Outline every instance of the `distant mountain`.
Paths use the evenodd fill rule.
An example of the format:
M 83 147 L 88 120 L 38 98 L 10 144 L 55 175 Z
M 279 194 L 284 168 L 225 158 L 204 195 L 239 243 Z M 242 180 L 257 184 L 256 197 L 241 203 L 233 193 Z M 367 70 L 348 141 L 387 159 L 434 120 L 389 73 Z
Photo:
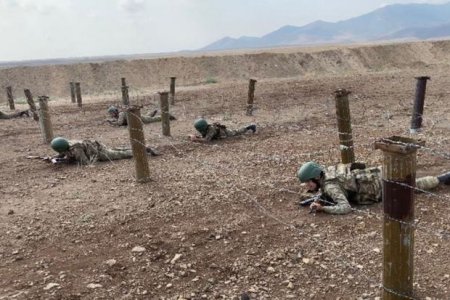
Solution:
M 335 23 L 330 22 L 318 21 L 300 27 L 288 25 L 261 37 L 247 37 L 234 38 L 226 37 L 198 50 L 205 51 L 250 48 L 275 47 L 277 46 L 319 44 L 324 43 L 345 43 L 405 38 L 416 39 L 426 39 L 450 36 L 450 2 L 445 4 L 399 4 L 386 6 L 364 15 Z

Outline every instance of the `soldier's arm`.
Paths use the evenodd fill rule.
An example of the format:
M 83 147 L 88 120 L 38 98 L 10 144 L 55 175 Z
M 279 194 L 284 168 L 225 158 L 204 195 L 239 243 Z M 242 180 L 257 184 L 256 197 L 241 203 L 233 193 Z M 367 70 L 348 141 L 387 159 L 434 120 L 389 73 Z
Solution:
M 331 214 L 348 214 L 352 210 L 346 194 L 344 190 L 337 184 L 333 183 L 326 183 L 324 189 L 324 193 L 326 193 L 336 204 L 332 206 L 323 206 L 321 209 L 323 212 Z
M 71 149 L 71 153 L 70 156 L 78 163 L 82 165 L 86 165 L 90 163 L 90 159 L 89 158 L 82 147 L 73 147 L 75 148 Z M 69 156 L 68 158 L 70 159 Z

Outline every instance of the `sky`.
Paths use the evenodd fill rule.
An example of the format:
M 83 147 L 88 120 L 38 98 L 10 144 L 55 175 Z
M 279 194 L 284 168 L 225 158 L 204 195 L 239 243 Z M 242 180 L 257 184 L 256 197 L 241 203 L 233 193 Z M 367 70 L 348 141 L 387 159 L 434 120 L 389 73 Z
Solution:
M 0 61 L 9 61 L 130 54 L 157 53 L 199 49 L 224 37 L 261 36 L 287 25 L 302 26 L 317 20 L 334 22 L 362 15 L 389 4 L 422 3 L 436 4 L 448 2 L 449 0 L 328 0 L 0 0 Z

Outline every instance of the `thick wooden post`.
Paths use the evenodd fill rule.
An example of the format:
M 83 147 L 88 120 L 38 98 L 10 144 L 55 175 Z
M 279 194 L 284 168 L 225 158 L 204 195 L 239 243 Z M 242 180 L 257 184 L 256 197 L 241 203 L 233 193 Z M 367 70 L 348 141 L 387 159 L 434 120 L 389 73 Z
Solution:
M 11 86 L 7 86 L 6 89 L 7 95 L 7 99 L 9 104 L 10 110 L 15 110 L 14 98 L 13 97 L 12 88 Z
M 121 82 L 122 86 L 121 87 L 122 95 L 122 99 L 123 103 L 125 106 L 129 106 L 130 105 L 129 98 L 128 86 L 126 84 L 126 78 L 121 78 Z
M 413 188 L 415 186 L 416 170 L 416 156 L 417 148 L 424 145 L 424 143 L 407 138 L 395 136 L 390 138 L 378 140 L 375 144 L 375 148 L 383 151 L 382 181 L 383 189 L 384 217 L 383 224 L 383 253 L 384 257 L 383 264 L 383 299 L 387 300 L 412 299 L 413 295 L 414 255 L 414 202 L 415 196 Z
M 162 128 L 162 132 L 164 136 L 169 136 L 171 135 L 170 130 L 170 120 L 169 109 L 168 92 L 161 92 L 159 93 L 160 97 L 160 102 L 161 116 Z
M 48 97 L 46 96 L 40 96 L 38 97 L 39 107 L 39 116 L 40 126 L 43 137 L 44 143 L 45 143 L 49 144 L 52 140 L 54 136 L 53 135 L 52 123 L 50 117 L 48 106 Z
M 81 89 L 80 82 L 76 82 L 75 85 L 76 95 L 77 105 L 80 109 L 82 106 L 82 100 Z
M 71 99 L 71 103 L 76 103 L 76 94 L 75 90 L 76 90 L 75 86 L 75 82 L 70 82 L 70 91 Z
M 420 77 L 416 77 L 417 81 L 415 97 L 414 105 L 412 115 L 411 125 L 410 129 L 410 133 L 414 134 L 420 131 L 422 126 L 423 113 L 426 88 L 427 81 L 431 78 L 427 76 L 422 76 Z
M 173 105 L 175 104 L 175 85 L 176 77 L 170 77 L 171 80 L 170 85 L 170 104 Z
M 147 153 L 146 149 L 144 133 L 141 119 L 140 108 L 135 106 L 127 108 L 128 122 L 128 126 L 130 138 L 130 142 L 132 147 L 133 155 L 135 161 L 136 177 L 137 182 L 141 182 L 141 183 L 150 181 L 150 173 L 149 169 Z
M 250 79 L 249 82 L 248 95 L 247 104 L 247 108 L 246 115 L 247 115 L 251 116 L 253 113 L 254 95 L 255 89 L 255 85 L 257 81 L 258 80 L 252 79 Z
M 351 163 L 355 161 L 352 134 L 351 122 L 349 105 L 348 96 L 351 92 L 344 89 L 339 89 L 335 91 L 336 110 L 338 127 L 338 131 L 340 142 L 341 160 L 343 164 Z
M 30 108 L 31 113 L 32 111 L 33 118 L 35 121 L 39 121 L 39 118 L 34 100 L 33 101 L 33 97 L 29 89 L 24 89 L 24 93 L 27 100 L 27 102 Z

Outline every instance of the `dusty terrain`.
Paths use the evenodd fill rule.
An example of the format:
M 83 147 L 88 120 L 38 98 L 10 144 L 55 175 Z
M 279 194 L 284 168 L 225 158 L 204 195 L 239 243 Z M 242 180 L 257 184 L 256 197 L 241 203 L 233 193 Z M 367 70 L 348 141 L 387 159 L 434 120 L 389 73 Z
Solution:
M 1 120 L 0 193 L 0 299 L 238 299 L 244 292 L 252 299 L 375 299 L 382 296 L 382 204 L 356 208 L 351 214 L 343 216 L 314 215 L 296 205 L 302 189 L 294 174 L 303 162 L 313 159 L 323 164 L 337 163 L 340 159 L 333 92 L 338 88 L 349 88 L 356 158 L 372 165 L 380 165 L 382 154 L 372 148 L 376 138 L 398 135 L 408 136 L 416 76 L 431 75 L 427 90 L 423 133 L 416 136 L 426 140 L 426 148 L 418 152 L 418 175 L 437 174 L 450 169 L 449 153 L 450 139 L 450 78 L 448 58 L 433 57 L 432 62 L 412 64 L 395 63 L 386 58 L 380 67 L 356 68 L 341 72 L 317 69 L 305 75 L 300 73 L 282 77 L 275 71 L 259 80 L 256 87 L 256 108 L 253 118 L 245 115 L 248 79 L 220 80 L 214 84 L 202 84 L 203 74 L 192 78 L 192 83 L 178 86 L 176 105 L 170 109 L 179 120 L 172 122 L 172 138 L 162 137 L 159 123 L 144 125 L 146 141 L 157 148 L 163 155 L 150 159 L 152 182 L 136 184 L 133 159 L 83 166 L 51 165 L 38 160 L 27 159 L 27 155 L 49 155 L 54 153 L 42 140 L 38 124 L 31 119 Z M 417 194 L 416 213 L 414 299 L 450 299 L 450 230 L 449 215 L 450 187 L 440 187 L 431 194 Z M 112 127 L 105 122 L 107 105 L 120 102 L 119 92 L 96 91 L 84 96 L 85 105 L 82 110 L 71 104 L 67 96 L 49 101 L 55 134 L 75 139 L 94 138 L 110 146 L 129 145 L 128 129 Z M 234 128 L 256 122 L 258 133 L 205 145 L 188 142 L 186 136 L 194 131 L 192 121 L 200 115 Z M 131 84 L 131 102 L 143 104 L 146 111 L 158 106 L 155 90 L 136 88 Z M 2 103 L 0 110 L 8 111 L 6 104 Z M 223 73 L 237 67 L 231 64 Z M 59 86 L 52 90 L 64 90 Z

